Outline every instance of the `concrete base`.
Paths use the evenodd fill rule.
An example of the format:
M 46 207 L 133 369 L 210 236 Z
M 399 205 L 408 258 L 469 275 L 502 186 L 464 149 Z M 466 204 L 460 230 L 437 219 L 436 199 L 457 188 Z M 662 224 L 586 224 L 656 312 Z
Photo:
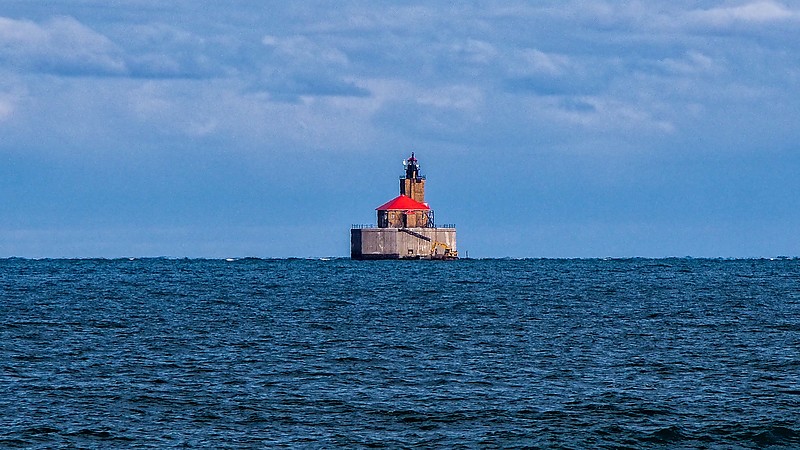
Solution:
M 454 259 L 445 254 L 445 247 L 434 243 L 444 244 L 451 249 L 451 255 L 456 251 L 456 228 L 365 228 L 363 229 L 351 229 L 351 258 L 359 260 L 378 259 Z

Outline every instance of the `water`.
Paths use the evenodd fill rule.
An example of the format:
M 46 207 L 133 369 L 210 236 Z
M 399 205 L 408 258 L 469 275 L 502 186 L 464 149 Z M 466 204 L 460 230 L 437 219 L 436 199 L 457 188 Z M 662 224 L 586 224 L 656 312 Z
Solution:
M 314 260 L 8 260 L 0 260 L 0 447 L 57 448 L 433 447 L 438 448 L 790 448 L 800 446 L 800 260 L 464 260 L 455 262 Z

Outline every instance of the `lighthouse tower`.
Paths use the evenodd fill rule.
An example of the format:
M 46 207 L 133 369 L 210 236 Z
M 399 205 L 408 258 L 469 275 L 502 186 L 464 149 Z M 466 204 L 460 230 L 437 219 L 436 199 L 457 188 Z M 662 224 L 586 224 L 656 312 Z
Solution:
M 377 208 L 377 228 L 373 225 L 354 225 L 351 229 L 351 259 L 457 259 L 456 240 L 456 231 L 454 226 L 436 227 L 434 219 L 434 212 L 425 200 L 425 177 L 421 175 L 419 163 L 413 152 L 410 157 L 403 162 L 404 174 L 400 178 L 400 195 Z
M 405 175 L 400 177 L 400 195 L 377 208 L 377 223 L 379 228 L 421 228 L 434 227 L 434 213 L 428 204 L 424 202 L 425 177 L 420 175 L 418 162 L 412 151 L 411 157 L 403 162 Z
M 425 177 L 420 175 L 420 166 L 412 151 L 410 158 L 404 160 L 405 176 L 400 178 L 400 194 L 409 197 L 417 202 L 424 203 Z

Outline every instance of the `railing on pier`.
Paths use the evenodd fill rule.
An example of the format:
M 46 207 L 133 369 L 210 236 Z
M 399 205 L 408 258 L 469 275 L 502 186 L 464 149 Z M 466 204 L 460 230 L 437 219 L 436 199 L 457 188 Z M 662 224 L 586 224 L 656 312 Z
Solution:
M 429 228 L 456 228 L 456 224 L 447 224 L 435 225 L 433 221 L 429 221 L 426 227 Z M 378 226 L 374 224 L 352 224 L 350 229 L 369 229 L 378 228 Z

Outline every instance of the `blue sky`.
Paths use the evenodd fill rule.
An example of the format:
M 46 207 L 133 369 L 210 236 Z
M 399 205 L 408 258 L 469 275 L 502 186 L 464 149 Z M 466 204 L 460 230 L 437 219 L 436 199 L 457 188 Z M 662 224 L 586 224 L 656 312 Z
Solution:
M 375 223 L 374 208 L 397 195 L 402 159 L 414 150 L 428 179 L 427 197 L 440 223 L 457 223 L 460 251 L 473 257 L 800 256 L 800 4 L 780 1 L 492 1 L 480 2 L 256 1 L 68 0 L 41 2 L 2 0 L 0 14 L 0 256 L 51 257 L 185 256 L 228 257 L 347 256 L 351 223 Z

